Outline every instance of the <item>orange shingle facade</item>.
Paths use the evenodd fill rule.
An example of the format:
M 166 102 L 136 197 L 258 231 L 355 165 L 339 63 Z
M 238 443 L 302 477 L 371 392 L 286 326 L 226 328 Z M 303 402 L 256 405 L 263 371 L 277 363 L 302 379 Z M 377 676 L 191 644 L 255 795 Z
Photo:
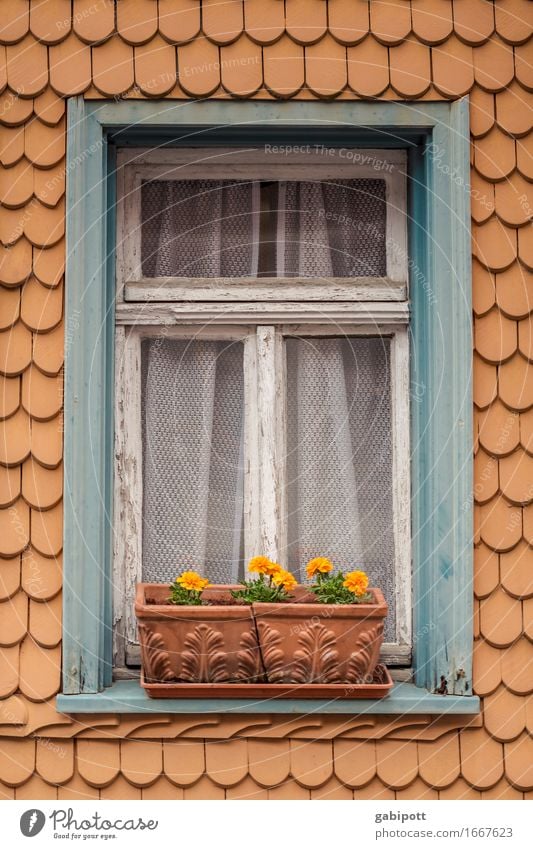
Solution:
M 0 797 L 23 799 L 219 799 L 514 799 L 533 798 L 533 243 L 530 220 L 533 211 L 532 6 L 527 0 L 170 0 L 3 0 L 0 33 L 0 676 Z M 76 328 L 63 327 L 65 98 L 82 94 L 89 98 L 231 98 L 454 99 L 469 94 L 471 107 L 473 252 L 476 539 L 475 544 L 475 690 L 483 699 L 483 714 L 467 722 L 459 717 L 192 717 L 87 716 L 80 723 L 57 713 L 53 701 L 60 684 L 62 503 L 62 362 Z

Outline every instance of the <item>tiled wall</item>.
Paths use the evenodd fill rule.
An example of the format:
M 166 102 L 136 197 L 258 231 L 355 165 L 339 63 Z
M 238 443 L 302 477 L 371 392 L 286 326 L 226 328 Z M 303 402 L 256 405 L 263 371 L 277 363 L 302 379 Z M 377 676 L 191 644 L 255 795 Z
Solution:
M 533 792 L 533 361 L 531 312 L 533 307 L 533 243 L 531 231 L 533 163 L 531 126 L 533 78 L 531 40 L 533 8 L 526 0 L 252 0 L 36 0 L 2 0 L 0 30 L 0 324 L 0 700 L 0 795 L 11 798 L 521 798 Z M 439 99 L 471 95 L 475 339 L 474 374 L 476 429 L 476 608 L 475 689 L 484 699 L 483 715 L 468 726 L 445 719 L 296 720 L 292 718 L 162 718 L 156 725 L 138 718 L 88 717 L 82 724 L 56 714 L 53 703 L 60 672 L 62 424 L 62 353 L 75 338 L 76 326 L 62 326 L 64 242 L 65 97 L 82 93 L 89 97 L 197 97 Z

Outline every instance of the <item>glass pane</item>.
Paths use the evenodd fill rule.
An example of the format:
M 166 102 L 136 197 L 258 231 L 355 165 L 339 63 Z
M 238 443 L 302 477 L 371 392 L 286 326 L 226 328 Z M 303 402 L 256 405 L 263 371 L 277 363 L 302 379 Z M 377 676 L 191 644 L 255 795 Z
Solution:
M 369 574 L 371 585 L 380 587 L 389 603 L 390 611 L 386 621 L 386 639 L 394 642 L 396 624 L 395 599 L 395 561 L 392 495 L 392 426 L 390 380 L 390 340 L 382 338 L 308 338 L 287 340 L 287 459 L 289 568 L 304 581 L 306 562 L 315 556 L 327 556 L 339 567 L 347 570 L 362 569 Z
M 182 568 L 195 567 L 214 582 L 235 581 L 242 568 L 244 391 L 242 342 L 178 340 L 159 338 L 142 343 L 143 427 L 143 581 L 171 581 Z
M 287 181 L 157 180 L 143 182 L 141 188 L 141 244 L 142 272 L 144 277 L 285 277 L 373 277 L 386 276 L 386 183 L 379 179 L 355 179 L 338 181 Z
M 312 182 L 289 182 L 280 184 L 279 215 L 283 222 L 283 239 L 278 239 L 278 276 L 338 277 L 386 276 L 386 185 L 383 179 L 355 179 L 351 180 Z
M 142 229 L 141 240 L 142 272 L 144 277 L 236 277 L 256 275 L 258 263 L 259 195 L 258 184 L 249 181 L 182 180 L 143 181 L 141 188 L 141 209 Z

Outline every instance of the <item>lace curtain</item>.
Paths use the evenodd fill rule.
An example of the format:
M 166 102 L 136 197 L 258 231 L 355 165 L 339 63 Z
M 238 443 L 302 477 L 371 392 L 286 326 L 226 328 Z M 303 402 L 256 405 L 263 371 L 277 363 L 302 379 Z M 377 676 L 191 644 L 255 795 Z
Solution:
M 143 414 L 143 580 L 169 582 L 181 569 L 195 567 L 209 576 L 213 582 L 236 581 L 242 560 L 241 548 L 243 505 L 243 437 L 244 413 L 243 344 L 236 342 L 156 340 L 144 340 L 142 350 Z
M 272 191 L 263 194 L 259 181 L 167 180 L 144 181 L 141 188 L 142 225 L 141 249 L 143 275 L 147 277 L 232 277 L 255 276 L 262 272 L 278 276 L 323 277 L 385 276 L 386 272 L 386 185 L 380 178 L 338 181 L 298 181 L 278 182 L 273 209 L 264 210 L 272 201 Z M 259 268 L 260 244 L 274 243 L 275 270 Z
M 328 277 L 345 277 L 386 276 L 385 226 L 386 222 L 385 184 L 383 180 L 362 179 L 330 182 L 288 182 L 279 184 L 277 256 L 277 276 Z
M 157 180 L 143 182 L 141 189 L 141 213 L 142 217 L 141 240 L 142 272 L 145 277 L 223 277 L 256 276 L 258 271 L 259 217 L 259 184 L 255 182 L 243 182 L 212 180 Z
M 365 569 L 374 585 L 381 587 L 389 600 L 394 598 L 394 548 L 392 494 L 392 432 L 390 378 L 390 342 L 383 338 L 328 338 L 288 339 L 286 343 L 287 363 L 287 458 L 288 558 L 289 568 L 305 581 L 305 564 L 315 556 L 329 556 L 337 566 L 350 570 Z M 392 604 L 387 623 L 387 634 L 392 640 L 395 633 L 395 612 Z

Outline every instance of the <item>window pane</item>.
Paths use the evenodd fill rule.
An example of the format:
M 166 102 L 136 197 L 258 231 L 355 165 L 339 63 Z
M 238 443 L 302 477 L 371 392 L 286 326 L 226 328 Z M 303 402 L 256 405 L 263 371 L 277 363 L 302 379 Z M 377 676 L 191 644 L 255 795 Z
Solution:
M 258 262 L 259 196 L 258 184 L 248 181 L 191 180 L 158 180 L 143 182 L 141 188 L 142 246 L 142 272 L 145 277 L 161 276 L 196 277 L 241 276 L 257 275 Z
M 386 187 L 384 179 L 355 179 L 351 180 L 312 182 L 289 182 L 280 184 L 279 209 L 283 222 L 280 228 L 284 238 L 278 238 L 278 276 L 361 277 L 386 275 Z
M 349 570 L 362 569 L 369 574 L 371 585 L 381 587 L 391 608 L 386 621 L 386 640 L 395 641 L 395 562 L 392 496 L 392 431 L 390 377 L 390 340 L 382 338 L 308 338 L 287 340 L 287 410 L 288 424 L 287 447 L 288 525 L 289 568 L 304 580 L 307 560 L 317 556 L 329 556 L 336 566 Z
M 180 341 L 161 338 L 142 342 L 143 422 L 143 467 L 144 489 L 143 518 L 143 581 L 171 581 L 181 569 L 194 566 L 216 583 L 237 580 L 242 559 L 243 477 L 242 457 L 244 413 L 243 342 L 199 341 Z
M 379 178 L 334 181 L 287 181 L 157 180 L 143 182 L 141 188 L 142 235 L 141 239 L 142 271 L 144 277 L 241 277 L 245 276 L 300 277 L 373 277 L 386 275 L 386 183 Z

